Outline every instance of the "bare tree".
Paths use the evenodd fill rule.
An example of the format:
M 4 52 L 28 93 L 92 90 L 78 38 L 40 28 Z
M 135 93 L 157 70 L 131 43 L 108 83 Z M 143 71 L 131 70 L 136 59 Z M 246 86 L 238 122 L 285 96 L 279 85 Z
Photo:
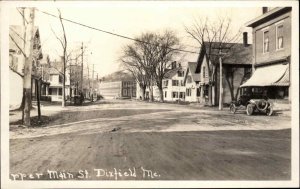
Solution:
M 136 42 L 134 44 L 126 46 L 123 50 L 123 55 L 121 59 L 124 66 L 130 71 L 131 71 L 139 83 L 143 91 L 143 97 L 145 94 L 145 90 L 147 85 L 149 87 L 150 97 L 149 101 L 153 101 L 153 86 L 155 85 L 158 87 L 160 95 L 160 101 L 163 102 L 163 97 L 162 80 L 164 79 L 165 75 L 170 69 L 168 69 L 170 63 L 175 56 L 180 48 L 179 40 L 173 32 L 169 30 L 165 30 L 163 34 L 158 34 L 150 32 L 142 34 L 140 37 L 136 38 Z
M 18 44 L 12 35 L 10 33 L 9 36 L 10 38 L 23 55 L 24 59 L 24 65 L 23 88 L 23 96 L 21 105 L 22 113 L 22 121 L 24 125 L 29 126 L 30 126 L 30 112 L 32 104 L 31 101 L 32 101 L 31 96 L 31 79 L 33 62 L 36 62 L 39 57 L 38 56 L 39 54 L 34 52 L 35 48 L 37 49 L 35 42 L 35 33 L 34 24 L 35 12 L 34 8 L 22 8 L 22 10 L 17 9 L 23 18 L 23 26 L 25 31 L 22 36 L 13 30 L 18 36 L 20 38 L 23 40 L 23 45 Z M 13 67 L 9 67 L 12 69 L 13 71 Z M 40 119 L 40 115 L 39 113 L 39 117 Z
M 62 29 L 62 37 L 58 37 L 56 33 L 54 32 L 52 28 L 51 28 L 53 33 L 60 43 L 63 51 L 62 58 L 62 72 L 60 72 L 63 78 L 62 85 L 62 107 L 65 107 L 65 99 L 66 101 L 65 95 L 65 91 L 66 73 L 66 69 L 68 60 L 70 56 L 71 55 L 67 53 L 67 38 L 63 21 L 60 9 L 56 9 L 58 10 L 58 14 L 60 22 Z
M 231 19 L 225 16 L 221 18 L 217 19 L 217 21 L 211 22 L 208 18 L 195 20 L 194 21 L 193 25 L 189 26 L 184 26 L 186 31 L 190 37 L 197 41 L 201 47 L 201 48 L 205 49 L 206 56 L 209 61 L 208 69 L 209 79 L 210 80 L 209 85 L 209 93 L 208 95 L 209 105 L 214 105 L 214 90 L 216 79 L 216 69 L 219 65 L 220 71 L 220 88 L 219 105 L 219 109 L 222 109 L 223 101 L 223 94 L 222 79 L 223 81 L 222 72 L 222 59 L 227 56 L 228 56 L 227 52 L 234 46 L 234 42 L 236 42 L 240 33 L 240 31 L 236 34 L 232 34 L 231 30 L 232 24 Z M 226 50 L 224 54 L 224 49 Z
M 146 87 L 148 86 L 150 90 L 152 89 L 151 86 L 153 75 L 154 69 L 154 65 L 153 48 L 150 44 L 154 40 L 155 36 L 154 34 L 150 33 L 145 33 L 147 34 L 143 34 L 139 37 L 138 37 L 134 43 L 130 45 L 126 45 L 123 49 L 122 55 L 120 59 L 124 68 L 128 70 L 129 70 L 135 78 L 139 85 L 141 89 L 142 95 L 142 100 L 146 99 L 145 98 Z M 153 101 L 153 92 L 154 91 L 150 91 L 150 101 Z
M 183 49 L 182 48 L 180 44 L 179 39 L 172 30 L 165 30 L 164 33 L 158 36 L 157 41 L 158 47 L 156 56 L 155 66 L 154 79 L 159 91 L 159 98 L 160 102 L 164 101 L 163 89 L 162 87 L 163 83 L 162 83 L 165 76 L 168 71 L 170 71 L 169 66 L 175 57 L 179 54 L 179 50 Z

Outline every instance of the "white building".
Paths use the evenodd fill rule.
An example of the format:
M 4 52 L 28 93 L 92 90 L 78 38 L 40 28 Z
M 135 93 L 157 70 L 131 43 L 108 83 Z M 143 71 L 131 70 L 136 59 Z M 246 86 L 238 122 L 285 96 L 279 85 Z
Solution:
M 184 78 L 185 70 L 180 64 L 179 66 L 174 68 L 165 74 L 165 79 L 163 79 L 163 86 L 164 100 L 167 101 L 176 101 L 180 99 L 180 100 L 184 101 L 185 99 L 186 93 L 186 89 L 184 85 Z
M 58 69 L 52 68 L 50 68 L 49 75 L 49 81 L 47 82 L 50 82 L 49 91 L 49 96 L 51 96 L 51 101 L 62 101 L 62 96 L 63 80 L 63 76 Z M 66 70 L 65 91 L 65 95 L 67 99 L 70 95 L 70 82 L 68 70 Z
M 184 82 L 186 89 L 186 96 L 185 100 L 191 102 L 199 102 L 200 92 L 199 84 L 200 80 L 200 73 L 196 73 L 197 62 L 188 62 L 188 67 L 187 65 L 186 73 L 184 78 Z

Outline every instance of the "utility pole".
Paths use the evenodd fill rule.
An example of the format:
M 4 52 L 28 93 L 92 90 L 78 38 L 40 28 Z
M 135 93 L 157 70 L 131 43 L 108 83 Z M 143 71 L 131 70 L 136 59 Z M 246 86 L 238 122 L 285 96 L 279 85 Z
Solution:
M 231 48 L 227 47 L 221 47 L 221 46 L 217 48 L 211 48 L 214 49 L 218 49 L 219 51 L 218 55 L 217 55 L 219 58 L 220 75 L 220 79 L 219 83 L 220 81 L 219 88 L 219 110 L 222 110 L 223 108 L 223 73 L 222 69 L 223 71 L 222 60 L 222 56 L 226 55 L 228 53 L 224 53 L 223 54 L 222 49 L 228 49 L 228 50 Z
M 93 63 L 93 67 L 92 78 L 92 101 L 93 103 L 94 93 L 94 65 Z
M 81 52 L 81 93 L 83 93 L 83 43 L 82 41 Z
M 34 22 L 35 12 L 34 8 L 26 8 L 24 11 L 26 20 L 28 21 L 28 24 L 26 28 L 25 50 L 25 54 L 28 56 L 25 58 L 24 73 L 23 86 L 25 95 L 24 114 L 24 125 L 26 126 L 30 126 L 30 120 L 31 100 L 31 79 L 32 69 L 33 57 L 34 29 Z
M 89 93 L 88 95 L 90 98 L 90 85 L 89 72 L 89 66 L 87 61 L 88 76 L 88 89 Z
M 222 50 L 220 49 L 219 55 L 220 54 L 219 58 L 220 70 L 220 88 L 219 103 L 219 110 L 222 110 L 223 108 L 223 84 L 222 80 L 223 82 L 222 69 L 222 60 L 221 53 L 222 55 Z

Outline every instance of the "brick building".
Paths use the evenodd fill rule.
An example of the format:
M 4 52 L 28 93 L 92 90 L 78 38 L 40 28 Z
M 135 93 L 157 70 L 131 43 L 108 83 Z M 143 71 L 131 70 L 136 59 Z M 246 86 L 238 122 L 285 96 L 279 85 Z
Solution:
M 280 7 L 269 9 L 267 7 L 263 7 L 263 14 L 245 24 L 253 29 L 253 67 L 254 72 L 250 79 L 243 85 L 244 87 L 259 86 L 267 89 L 269 98 L 274 99 L 289 99 L 290 89 L 291 91 L 290 82 L 290 70 L 292 66 L 290 62 L 291 50 L 291 15 L 292 7 Z
M 113 73 L 101 79 L 102 80 L 100 84 L 99 85 L 99 93 L 105 98 L 136 98 L 136 87 L 137 85 L 135 79 L 130 74 L 123 71 L 120 71 Z

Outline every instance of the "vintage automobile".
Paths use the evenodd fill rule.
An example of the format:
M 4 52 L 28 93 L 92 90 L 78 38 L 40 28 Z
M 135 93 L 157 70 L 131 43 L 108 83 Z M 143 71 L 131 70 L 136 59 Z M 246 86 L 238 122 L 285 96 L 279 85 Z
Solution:
M 255 112 L 264 113 L 270 117 L 273 113 L 273 105 L 269 102 L 265 91 L 264 88 L 260 87 L 244 87 L 240 88 L 240 96 L 238 100 L 239 101 L 235 101 L 231 102 L 230 107 L 230 112 L 235 114 L 237 110 L 240 109 L 246 110 L 247 115 L 251 115 Z

